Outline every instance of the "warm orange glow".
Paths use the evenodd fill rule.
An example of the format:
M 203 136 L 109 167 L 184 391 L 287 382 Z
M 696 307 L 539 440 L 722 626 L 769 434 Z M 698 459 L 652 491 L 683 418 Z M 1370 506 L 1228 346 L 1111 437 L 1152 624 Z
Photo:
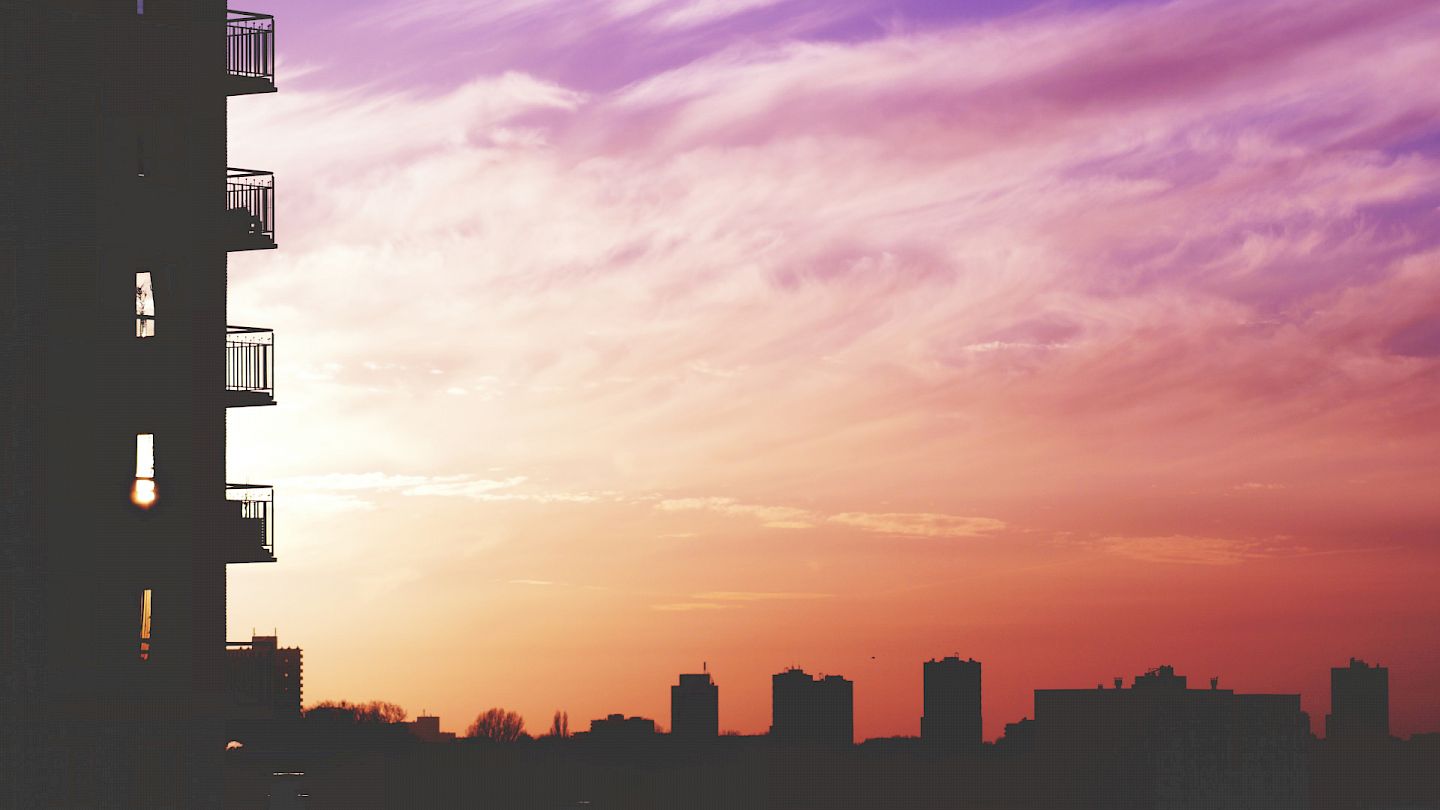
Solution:
M 132 492 L 132 503 L 144 509 L 149 509 L 157 499 L 157 492 L 155 483 L 152 479 L 136 478 Z
M 144 589 L 141 595 L 141 605 L 140 656 L 141 661 L 148 660 L 150 648 L 151 628 L 152 589 Z

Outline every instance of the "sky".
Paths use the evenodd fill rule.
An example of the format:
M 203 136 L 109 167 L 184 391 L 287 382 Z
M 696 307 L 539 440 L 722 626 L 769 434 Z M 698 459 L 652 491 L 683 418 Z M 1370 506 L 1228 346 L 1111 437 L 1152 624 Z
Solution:
M 277 172 L 279 251 L 232 255 L 230 321 L 276 329 L 279 407 L 230 411 L 230 480 L 277 485 L 277 565 L 231 567 L 230 638 L 258 631 L 304 649 L 305 701 L 389 699 L 458 731 L 491 705 L 519 710 L 536 733 L 562 708 L 577 728 L 614 711 L 669 722 L 668 685 L 706 666 L 719 684 L 721 728 L 758 734 L 769 726 L 769 675 L 791 665 L 854 679 L 857 738 L 919 733 L 922 661 L 955 653 L 983 661 L 986 738 L 1032 712 L 1032 689 L 1092 686 L 1161 665 L 1244 692 L 1298 692 L 1321 734 L 1331 668 L 1355 656 L 1389 665 L 1394 732 L 1440 731 L 1440 81 L 1440 7 L 1430 0 L 1176 0 L 1172 2 L 952 2 L 913 0 L 256 0 L 254 10 L 277 14 L 279 94 L 231 99 L 230 164 Z

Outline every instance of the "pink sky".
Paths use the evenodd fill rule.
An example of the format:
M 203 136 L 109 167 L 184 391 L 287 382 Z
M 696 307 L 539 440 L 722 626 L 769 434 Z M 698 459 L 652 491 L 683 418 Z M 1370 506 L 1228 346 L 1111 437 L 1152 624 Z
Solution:
M 668 683 L 707 660 L 721 687 L 721 726 L 756 733 L 769 725 L 769 674 L 791 664 L 855 679 L 857 736 L 919 733 L 921 661 L 956 652 L 985 661 L 987 736 L 1030 711 L 1031 689 L 1090 685 L 1162 663 L 1243 691 L 1301 691 L 1317 731 L 1328 705 L 1328 668 L 1357 655 L 1390 665 L 1395 731 L 1440 730 L 1440 465 L 1440 6 L 1419 0 L 980 4 L 771 0 L 371 0 L 259 8 L 278 15 L 281 93 L 231 101 L 231 163 L 278 173 L 280 251 L 233 256 L 231 321 L 277 329 L 280 408 L 231 412 L 230 479 L 277 484 L 279 565 L 232 569 L 231 638 L 259 629 L 305 649 L 306 698 L 386 699 L 439 714 L 455 729 L 492 704 L 517 709 L 539 730 L 558 707 L 580 723 L 616 711 L 668 720 Z

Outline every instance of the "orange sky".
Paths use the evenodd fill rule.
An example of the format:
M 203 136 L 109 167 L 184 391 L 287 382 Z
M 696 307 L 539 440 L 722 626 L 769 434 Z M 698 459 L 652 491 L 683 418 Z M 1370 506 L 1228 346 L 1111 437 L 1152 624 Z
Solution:
M 277 565 L 232 568 L 231 640 L 257 628 L 305 649 L 305 699 L 390 699 L 458 730 L 489 705 L 518 709 L 537 732 L 560 707 L 579 725 L 614 711 L 668 720 L 668 684 L 707 661 L 721 688 L 721 727 L 759 733 L 769 724 L 769 675 L 791 664 L 855 679 L 857 737 L 919 733 L 921 662 L 955 652 L 984 661 L 986 736 L 1029 712 L 1031 689 L 1090 685 L 1161 664 L 1242 691 L 1301 692 L 1317 732 L 1328 705 L 1328 669 L 1356 656 L 1390 665 L 1394 731 L 1440 730 L 1440 546 L 1440 196 L 1439 8 L 1424 2 L 1068 3 L 997 16 L 922 14 L 922 3 L 843 2 L 813 17 L 780 0 L 720 11 L 696 2 L 594 3 L 582 34 L 551 22 L 576 13 L 558 3 L 365 2 L 338 31 L 319 32 L 320 10 L 297 11 L 281 36 L 281 94 L 233 101 L 230 162 L 277 171 L 280 251 L 231 257 L 231 321 L 276 328 L 280 407 L 230 413 L 230 480 L 277 484 Z M 455 39 L 482 30 L 495 47 L 478 52 Z

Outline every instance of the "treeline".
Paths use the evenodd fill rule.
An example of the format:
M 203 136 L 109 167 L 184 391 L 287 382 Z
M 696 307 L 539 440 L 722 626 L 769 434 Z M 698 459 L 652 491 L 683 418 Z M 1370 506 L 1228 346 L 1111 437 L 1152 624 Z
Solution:
M 361 725 L 392 725 L 406 723 L 409 719 L 408 712 L 400 705 L 385 701 L 353 702 L 343 700 L 319 702 L 303 709 L 303 718 L 308 721 Z M 498 742 L 512 742 L 533 737 L 526 731 L 524 718 L 517 712 L 499 707 L 492 707 L 479 713 L 466 729 L 465 737 L 490 740 Z M 567 712 L 558 709 L 553 715 L 549 729 L 541 737 L 568 738 L 571 734 Z

